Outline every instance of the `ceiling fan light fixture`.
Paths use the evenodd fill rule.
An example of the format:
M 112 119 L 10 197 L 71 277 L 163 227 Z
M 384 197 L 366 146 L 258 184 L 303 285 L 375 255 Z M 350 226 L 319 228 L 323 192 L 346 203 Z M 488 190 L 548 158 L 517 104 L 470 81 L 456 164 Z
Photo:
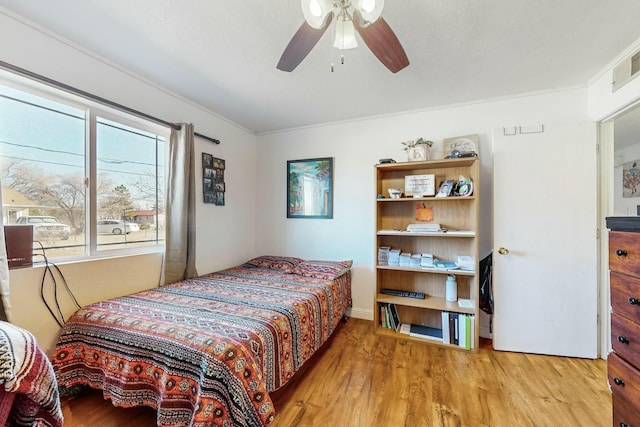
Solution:
M 336 19 L 336 30 L 334 43 L 334 47 L 342 50 L 355 48 L 358 46 L 357 41 L 355 35 L 355 29 L 352 20 Z
M 333 4 L 332 0 L 301 0 L 301 6 L 305 20 L 313 29 L 320 29 L 324 27 L 327 17 L 333 10 Z
M 361 15 L 364 20 L 372 23 L 376 21 L 381 16 L 384 5 L 384 0 L 353 0 L 353 7 L 360 12 Z

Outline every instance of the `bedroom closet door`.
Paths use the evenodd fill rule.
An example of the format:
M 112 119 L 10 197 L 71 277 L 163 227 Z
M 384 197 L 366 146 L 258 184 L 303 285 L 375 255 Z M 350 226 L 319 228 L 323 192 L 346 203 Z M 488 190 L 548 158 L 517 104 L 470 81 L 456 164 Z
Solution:
M 597 309 L 598 305 L 597 272 L 597 165 L 595 124 L 587 123 L 529 129 L 495 130 L 493 134 L 494 174 L 494 227 L 493 284 L 494 300 L 493 345 L 496 350 L 591 358 L 597 357 Z

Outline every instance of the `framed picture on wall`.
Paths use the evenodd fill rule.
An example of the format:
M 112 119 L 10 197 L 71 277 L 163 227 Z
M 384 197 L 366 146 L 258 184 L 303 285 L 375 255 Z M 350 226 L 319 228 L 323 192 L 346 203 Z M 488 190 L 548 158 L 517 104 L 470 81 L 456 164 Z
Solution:
M 622 179 L 623 188 L 622 189 L 622 197 L 625 198 L 636 197 L 640 197 L 640 160 L 634 160 L 634 161 L 625 163 L 623 164 Z
M 308 159 L 287 161 L 287 218 L 302 218 L 333 219 L 333 157 Z
M 224 180 L 226 165 L 226 163 L 224 159 L 217 158 L 207 153 L 202 153 L 203 183 L 203 202 L 209 204 L 213 204 L 217 206 L 225 206 L 225 197 L 226 185 Z
M 220 206 L 224 206 L 225 204 L 225 193 L 222 191 L 216 191 L 214 194 L 214 201 L 215 205 Z
M 203 168 L 207 169 L 211 169 L 213 166 L 213 157 L 211 154 L 203 153 L 202 154 L 202 164 Z

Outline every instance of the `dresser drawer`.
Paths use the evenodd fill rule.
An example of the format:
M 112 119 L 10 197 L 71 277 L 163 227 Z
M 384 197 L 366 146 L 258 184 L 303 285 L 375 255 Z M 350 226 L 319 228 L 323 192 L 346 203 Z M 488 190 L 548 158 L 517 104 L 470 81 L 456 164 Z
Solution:
M 608 378 L 610 387 L 614 395 L 625 399 L 630 402 L 640 402 L 640 372 L 634 367 L 614 353 L 610 353 L 608 357 Z
M 612 397 L 613 415 L 613 427 L 640 427 L 640 414 L 638 408 L 624 399 L 614 394 Z
M 640 323 L 640 279 L 633 278 L 613 271 L 610 272 L 610 282 L 611 304 L 613 311 L 627 318 Z
M 638 365 L 640 368 L 640 324 L 634 322 L 624 317 L 620 316 L 616 311 L 611 314 L 611 342 L 613 350 L 621 357 L 626 360 Z
M 640 276 L 640 233 L 614 231 L 610 231 L 609 236 L 609 270 L 616 271 L 626 274 L 636 276 Z

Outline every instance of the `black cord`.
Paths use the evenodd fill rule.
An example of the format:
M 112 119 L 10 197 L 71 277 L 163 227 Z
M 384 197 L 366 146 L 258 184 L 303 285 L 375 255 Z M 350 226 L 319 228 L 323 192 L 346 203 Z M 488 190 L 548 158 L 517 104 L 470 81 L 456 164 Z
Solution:
M 53 263 L 50 263 L 46 255 L 45 249 L 40 241 L 34 241 L 39 244 L 43 254 L 33 254 L 36 256 L 41 256 L 44 258 L 45 266 L 41 282 L 40 292 L 41 298 L 46 307 L 54 319 L 62 328 L 64 324 L 64 316 L 61 309 L 58 298 L 58 285 L 54 273 L 51 268 L 50 265 L 54 267 L 61 279 L 67 292 L 77 307 L 77 308 L 81 308 L 81 307 L 68 285 L 64 276 L 58 266 Z M 56 315 L 46 299 L 44 293 L 45 281 L 48 273 L 53 284 L 53 293 L 55 305 L 58 314 Z

